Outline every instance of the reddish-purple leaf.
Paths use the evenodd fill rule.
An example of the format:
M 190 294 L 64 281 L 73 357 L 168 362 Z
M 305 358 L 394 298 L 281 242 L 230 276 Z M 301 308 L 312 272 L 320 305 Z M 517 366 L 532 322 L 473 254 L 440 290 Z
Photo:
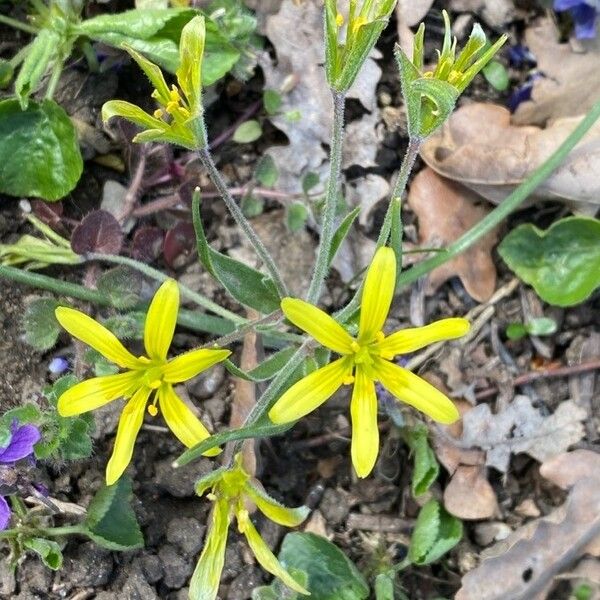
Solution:
M 164 237 L 163 231 L 159 227 L 143 226 L 136 230 L 133 238 L 131 252 L 133 258 L 140 261 L 148 263 L 152 262 L 158 258 L 162 250 Z
M 166 234 L 164 244 L 163 253 L 165 260 L 170 267 L 174 267 L 174 261 L 182 254 L 187 254 L 195 248 L 195 236 L 194 229 L 191 223 L 180 221 L 171 229 Z
M 123 241 L 123 234 L 120 226 L 118 222 L 112 214 L 103 210 L 97 210 L 88 214 L 74 230 L 71 239 L 71 246 L 74 252 L 78 254 L 85 254 L 91 252 L 106 254 L 118 254 L 121 249 Z

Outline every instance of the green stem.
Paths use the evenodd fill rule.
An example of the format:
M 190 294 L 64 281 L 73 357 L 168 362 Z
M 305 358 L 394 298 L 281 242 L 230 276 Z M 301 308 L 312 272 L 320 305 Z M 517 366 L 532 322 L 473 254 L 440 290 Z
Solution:
M 419 263 L 400 275 L 397 284 L 396 291 L 414 282 L 434 269 L 459 255 L 496 227 L 503 220 L 523 203 L 561 164 L 571 151 L 584 136 L 600 116 L 600 102 L 597 102 L 574 130 L 551 156 L 531 174 L 529 178 L 520 185 L 489 214 L 457 240 L 451 244 L 442 252 L 438 253 L 434 256 Z
M 22 31 L 34 35 L 38 33 L 38 29 L 31 25 L 29 25 L 20 21 L 4 15 L 0 15 L 0 23 L 3 23 L 9 26 Z
M 332 142 L 330 152 L 330 171 L 325 200 L 319 246 L 316 260 L 312 277 L 307 295 L 307 301 L 314 304 L 318 302 L 329 268 L 329 260 L 334 232 L 335 219 L 341 171 L 344 127 L 345 92 L 332 91 L 334 109 Z
M 45 275 L 8 266 L 0 265 L 0 278 L 5 278 L 22 284 L 52 292 L 58 295 L 74 298 L 101 306 L 106 306 L 115 308 L 109 297 L 97 290 L 90 289 L 78 284 L 61 281 Z M 229 333 L 235 328 L 231 321 L 209 315 L 201 314 L 196 311 L 180 310 L 178 316 L 178 323 L 183 326 L 194 331 L 207 332 L 212 334 L 221 335 Z M 275 331 L 271 336 L 276 337 Z M 141 308 L 147 308 L 146 304 Z
M 303 343 L 292 356 L 286 364 L 272 380 L 262 395 L 253 407 L 247 416 L 242 427 L 246 427 L 255 423 L 266 413 L 281 390 L 285 385 L 294 371 L 299 366 L 306 355 L 313 342 L 313 339 L 307 339 Z M 240 450 L 243 443 L 240 439 L 231 443 L 227 450 L 225 462 L 231 461 Z
M 400 202 L 404 193 L 411 172 L 417 157 L 422 140 L 419 138 L 410 138 L 401 165 L 391 196 L 383 223 L 378 238 L 376 245 L 376 250 L 385 245 L 388 241 L 392 227 L 392 219 L 394 203 Z M 355 311 L 359 308 L 362 285 L 361 284 L 348 304 L 340 311 L 334 317 L 342 323 L 349 319 Z M 398 244 L 401 244 L 401 240 L 397 240 Z
M 46 90 L 45 99 L 49 100 L 53 99 L 63 68 L 63 64 L 61 60 L 57 60 L 54 65 L 52 71 L 50 79 Z
M 170 278 L 160 271 L 150 266 L 130 258 L 116 255 L 111 255 L 95 253 L 88 253 L 83 258 L 88 261 L 98 261 L 124 265 L 136 270 L 157 281 L 163 282 Z M 177 282 L 182 296 L 187 298 L 198 305 L 239 325 L 247 324 L 247 320 L 224 308 L 215 303 L 206 297 L 192 290 L 179 282 Z
M 87 531 L 86 527 L 82 525 L 74 525 L 70 526 L 64 526 L 51 528 L 41 529 L 38 530 L 42 536 L 52 537 L 57 536 L 75 535 L 76 534 L 86 535 Z
M 248 221 L 240 208 L 229 191 L 226 184 L 216 166 L 208 147 L 199 150 L 198 153 L 202 163 L 209 173 L 211 179 L 219 192 L 232 216 L 238 225 L 242 230 L 252 245 L 272 278 L 280 297 L 284 297 L 289 295 L 287 288 L 281 276 L 273 258 Z
M 401 201 L 411 172 L 414 166 L 422 141 L 420 138 L 411 138 L 409 142 L 393 189 L 384 220 L 377 242 L 377 249 L 385 245 L 388 241 L 392 225 L 393 202 L 397 200 Z
M 62 536 L 76 534 L 81 534 L 85 535 L 87 530 L 83 525 L 75 525 L 71 526 L 66 526 L 51 528 L 41 528 L 23 527 L 7 529 L 0 531 L 0 539 L 14 537 L 25 534 L 31 537 L 37 536 L 42 537 L 47 537 Z

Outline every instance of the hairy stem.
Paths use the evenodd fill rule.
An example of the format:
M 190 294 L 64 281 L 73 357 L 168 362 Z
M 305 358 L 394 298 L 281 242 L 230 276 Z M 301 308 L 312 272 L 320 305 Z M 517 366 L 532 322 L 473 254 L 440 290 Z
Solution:
M 95 253 L 88 253 L 83 258 L 88 261 L 98 261 L 124 265 L 136 270 L 159 282 L 163 282 L 170 278 L 160 271 L 150 266 L 130 258 L 116 255 L 111 255 Z M 196 304 L 238 325 L 243 325 L 247 323 L 247 320 L 224 308 L 215 303 L 205 296 L 194 291 L 177 281 L 182 296 L 187 298 Z
M 235 201 L 228 189 L 226 184 L 216 166 L 208 148 L 203 148 L 198 151 L 201 162 L 208 171 L 211 179 L 221 195 L 229 211 L 252 245 L 272 278 L 280 297 L 284 297 L 288 295 L 287 288 L 272 257 L 244 215 L 241 209 Z
M 0 15 L 0 23 L 3 23 L 11 27 L 25 32 L 34 35 L 38 33 L 38 29 L 33 26 L 28 24 L 12 18 L 5 15 Z
M 334 116 L 333 121 L 333 134 L 330 155 L 330 174 L 326 193 L 319 246 L 315 265 L 307 296 L 307 301 L 314 304 L 318 302 L 329 267 L 329 259 L 334 231 L 336 209 L 341 170 L 343 142 L 344 126 L 345 93 L 333 91 Z
M 419 138 L 411 138 L 406 149 L 401 165 L 390 199 L 382 227 L 379 234 L 376 245 L 376 249 L 385 245 L 388 241 L 392 227 L 392 223 L 393 207 L 395 202 L 401 201 L 403 195 L 411 172 L 417 157 L 422 140 Z M 359 307 L 362 284 L 361 284 L 350 301 L 345 308 L 338 312 L 335 316 L 341 322 L 347 321 L 350 317 Z M 402 240 L 395 240 L 400 246 Z M 398 269 L 402 268 L 399 264 Z

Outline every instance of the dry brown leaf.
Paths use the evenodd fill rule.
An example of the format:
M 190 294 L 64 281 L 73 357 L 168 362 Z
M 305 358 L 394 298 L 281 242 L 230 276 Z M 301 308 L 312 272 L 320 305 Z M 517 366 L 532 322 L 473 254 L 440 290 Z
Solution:
M 256 386 L 254 382 L 235 377 L 234 398 L 232 404 L 229 425 L 232 429 L 242 427 L 249 413 L 256 403 Z M 258 337 L 256 332 L 251 330 L 244 336 L 240 364 L 240 368 L 245 371 L 250 371 L 258 365 Z M 245 470 L 252 476 L 256 475 L 257 467 L 257 460 L 254 440 L 244 440 L 242 447 L 242 462 Z M 248 319 L 255 319 L 260 317 L 256 311 L 248 309 Z
M 498 507 L 496 495 L 486 476 L 486 469 L 482 466 L 473 466 L 459 465 L 444 492 L 444 505 L 447 511 L 460 519 L 467 520 L 487 519 L 492 517 L 498 512 Z
M 421 152 L 422 159 L 440 175 L 461 183 L 494 203 L 500 203 L 522 182 L 553 153 L 580 122 L 580 117 L 559 119 L 545 129 L 531 126 L 511 126 L 509 110 L 501 106 L 481 103 L 474 103 L 462 107 L 455 112 L 444 126 L 424 142 Z M 600 204 L 600 178 L 596 177 L 600 166 L 600 123 L 597 122 L 561 165 L 532 195 L 532 199 L 560 200 L 581 210 L 587 210 Z
M 545 461 L 567 450 L 569 446 L 581 440 L 586 435 L 582 422 L 587 416 L 587 412 L 570 400 L 563 401 L 552 415 L 544 416 L 533 407 L 528 397 L 519 394 L 507 408 L 493 415 L 488 404 L 480 404 L 463 416 L 463 435 L 460 441 L 462 446 L 478 448 L 486 451 L 486 464 L 504 473 L 508 468 L 511 454 L 524 452 L 541 462 Z
M 567 489 L 573 486 L 578 480 L 595 477 L 600 478 L 600 454 L 589 450 L 579 449 L 568 453 L 564 453 L 554 457 L 544 462 L 540 468 L 540 474 L 546 479 L 563 489 Z
M 282 103 L 278 114 L 270 117 L 274 125 L 288 136 L 289 145 L 270 148 L 268 152 L 275 162 L 279 172 L 278 189 L 292 193 L 302 192 L 302 176 L 309 171 L 319 173 L 322 181 L 326 180 L 328 171 L 327 156 L 322 144 L 331 144 L 332 116 L 332 96 L 324 72 L 323 19 L 322 4 L 314 1 L 299 3 L 289 0 L 283 0 L 278 13 L 266 18 L 266 33 L 275 49 L 278 61 L 274 64 L 266 53 L 261 57 L 260 63 L 265 75 L 265 88 L 282 91 Z M 368 58 L 355 83 L 348 92 L 348 97 L 357 98 L 369 112 L 365 117 L 369 123 L 369 127 L 362 127 L 355 123 L 348 133 L 344 165 L 353 164 L 355 160 L 365 161 L 364 167 L 374 163 L 377 146 L 377 137 L 373 123 L 379 119 L 376 96 L 376 86 L 382 71 L 372 58 Z M 291 120 L 285 116 L 288 111 L 300 111 L 300 120 Z M 352 143 L 352 136 L 356 136 L 356 143 Z M 343 13 L 343 7 L 341 2 L 338 7 Z M 360 150 L 360 156 L 357 160 L 356 152 Z
M 455 597 L 456 600 L 527 600 L 545 596 L 544 592 L 551 584 L 554 576 L 568 568 L 581 556 L 594 550 L 600 536 L 600 471 L 589 472 L 596 462 L 588 454 L 577 451 L 562 455 L 547 465 L 546 471 L 556 477 L 559 470 L 566 486 L 568 481 L 573 484 L 566 502 L 546 517 L 531 522 L 518 529 L 508 538 L 485 552 L 487 558 L 477 567 L 463 577 L 462 586 Z M 570 471 L 582 476 L 578 478 L 564 475 Z
M 489 210 L 478 204 L 480 198 L 468 189 L 440 176 L 432 168 L 424 168 L 413 180 L 408 195 L 408 204 L 418 217 L 419 227 L 419 242 L 422 247 L 432 247 L 445 246 L 454 241 L 488 214 Z M 479 302 L 486 302 L 494 292 L 496 281 L 496 270 L 490 253 L 497 240 L 497 228 L 463 253 L 429 273 L 426 292 L 431 294 L 444 282 L 454 276 L 458 276 L 469 294 Z
M 569 43 L 559 43 L 559 35 L 551 18 L 542 18 L 535 27 L 528 27 L 525 36 L 525 42 L 537 59 L 537 68 L 545 75 L 534 82 L 531 100 L 521 104 L 513 117 L 513 122 L 517 124 L 529 124 L 544 125 L 547 121 L 561 117 L 577 116 L 587 112 L 600 97 L 600 36 L 594 39 L 577 41 L 585 52 L 575 52 Z

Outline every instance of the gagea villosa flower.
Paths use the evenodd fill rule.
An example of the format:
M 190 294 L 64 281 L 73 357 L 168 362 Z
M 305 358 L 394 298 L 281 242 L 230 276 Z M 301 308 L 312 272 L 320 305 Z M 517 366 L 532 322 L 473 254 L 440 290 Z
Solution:
M 459 414 L 454 404 L 445 395 L 423 379 L 393 362 L 397 355 L 412 352 L 432 343 L 457 338 L 468 332 L 470 325 L 465 318 L 452 318 L 440 320 L 427 326 L 400 330 L 386 336 L 382 330 L 388 314 L 393 296 L 396 278 L 396 259 L 392 249 L 384 247 L 378 250 L 365 278 L 361 305 L 358 335 L 355 339 L 334 319 L 318 308 L 299 299 L 285 298 L 280 305 L 287 318 L 325 347 L 340 355 L 336 360 L 310 374 L 295 384 L 282 395 L 269 411 L 269 417 L 275 423 L 286 423 L 299 419 L 315 409 L 329 398 L 344 384 L 353 385 L 351 402 L 352 434 L 351 454 L 354 467 L 359 477 L 366 477 L 372 470 L 377 458 L 379 447 L 379 435 L 377 423 L 377 398 L 374 384 L 379 381 L 392 395 L 441 423 L 451 423 L 458 419 Z
M 125 348 L 112 332 L 82 312 L 66 307 L 58 307 L 55 312 L 57 320 L 71 335 L 95 349 L 107 359 L 125 370 L 121 373 L 91 378 L 72 387 L 62 394 L 58 401 L 58 413 L 65 417 L 76 415 L 98 408 L 118 398 L 128 399 L 120 418 L 113 452 L 106 469 L 106 483 L 110 486 L 119 479 L 131 460 L 135 441 L 142 424 L 146 407 L 150 415 L 155 416 L 160 409 L 169 428 L 184 445 L 191 447 L 209 436 L 209 432 L 174 391 L 173 385 L 190 379 L 229 356 L 231 351 L 223 349 L 203 349 L 193 350 L 168 360 L 167 355 L 175 330 L 179 304 L 179 290 L 175 280 L 167 280 L 160 286 L 149 307 L 144 328 L 144 344 L 147 356 L 136 357 Z M 211 455 L 217 454 L 219 450 L 206 452 Z M 147 404 L 152 395 L 153 401 Z

